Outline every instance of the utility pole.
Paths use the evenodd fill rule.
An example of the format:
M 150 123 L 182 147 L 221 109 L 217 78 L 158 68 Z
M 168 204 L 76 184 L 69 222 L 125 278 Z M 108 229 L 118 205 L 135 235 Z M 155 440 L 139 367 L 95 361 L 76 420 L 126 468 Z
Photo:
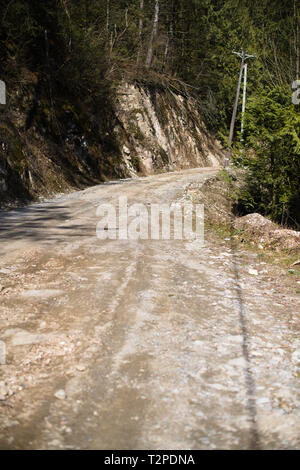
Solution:
M 247 63 L 245 63 L 244 66 L 244 77 L 243 96 L 242 110 L 241 125 L 241 142 L 243 142 L 244 122 L 245 113 L 246 105 L 246 99 L 247 81 Z
M 256 56 L 247 54 L 246 54 L 243 49 L 241 53 L 233 51 L 234 54 L 241 58 L 241 65 L 238 83 L 235 101 L 231 122 L 228 143 L 229 148 L 226 154 L 224 165 L 226 169 L 229 165 L 231 154 L 233 137 L 236 118 L 237 112 L 240 93 L 243 71 L 245 71 L 244 82 L 243 105 L 243 112 L 245 112 L 246 95 L 247 73 L 247 67 L 246 60 L 250 58 L 254 58 Z

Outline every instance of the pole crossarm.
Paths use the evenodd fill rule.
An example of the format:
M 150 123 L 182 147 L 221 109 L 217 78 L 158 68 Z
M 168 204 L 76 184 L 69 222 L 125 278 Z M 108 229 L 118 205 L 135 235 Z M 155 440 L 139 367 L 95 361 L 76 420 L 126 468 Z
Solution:
M 242 52 L 231 51 L 238 56 L 243 60 L 245 61 L 246 60 L 252 58 L 256 58 L 256 56 L 254 55 L 246 54 L 242 49 Z

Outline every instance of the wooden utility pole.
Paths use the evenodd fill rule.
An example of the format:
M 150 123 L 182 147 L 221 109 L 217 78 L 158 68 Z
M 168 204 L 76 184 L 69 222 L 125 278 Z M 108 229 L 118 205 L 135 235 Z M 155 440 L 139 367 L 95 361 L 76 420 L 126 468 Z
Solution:
M 240 53 L 234 51 L 232 52 L 241 58 L 241 65 L 235 100 L 232 116 L 229 135 L 228 144 L 228 151 L 227 151 L 224 164 L 225 168 L 229 166 L 231 154 L 233 137 L 236 118 L 237 112 L 240 93 L 242 78 L 245 64 L 247 59 L 256 57 L 253 55 L 247 55 L 244 50 Z M 243 108 L 245 111 L 246 89 L 246 81 L 244 83 L 244 97 Z M 245 81 L 247 78 L 247 69 L 246 67 L 245 76 Z

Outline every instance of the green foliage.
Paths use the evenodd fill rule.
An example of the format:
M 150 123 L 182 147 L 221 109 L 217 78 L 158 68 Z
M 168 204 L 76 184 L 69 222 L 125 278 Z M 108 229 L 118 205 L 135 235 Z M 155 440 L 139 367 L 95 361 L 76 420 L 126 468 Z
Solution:
M 291 89 L 284 87 L 267 88 L 263 93 L 249 99 L 245 130 L 246 148 L 243 155 L 242 161 L 248 168 L 247 183 L 240 197 L 240 207 L 247 212 L 256 211 L 269 216 L 274 220 L 284 225 L 300 226 L 300 116 L 296 106 L 291 103 Z
M 152 82 L 155 71 L 157 82 L 165 83 L 166 77 L 177 80 L 177 85 L 180 89 L 193 94 L 198 98 L 203 116 L 211 129 L 227 134 L 240 64 L 232 50 L 244 48 L 250 53 L 257 54 L 257 59 L 251 62 L 248 87 L 249 94 L 257 93 L 268 84 L 275 86 L 289 83 L 296 78 L 297 36 L 298 15 L 295 0 L 254 0 L 250 3 L 245 0 L 159 0 L 158 33 L 153 45 L 154 52 L 150 70 L 144 67 L 153 26 L 155 0 L 78 0 L 74 2 L 67 0 L 12 0 L 8 2 L 0 1 L 2 14 L 0 51 L 5 63 L 4 70 L 10 71 L 13 63 L 19 71 L 21 65 L 41 74 L 45 78 L 50 74 L 59 89 L 94 100 L 104 100 L 112 84 L 124 77 Z M 45 30 L 48 38 L 46 42 Z
M 66 103 L 71 107 L 71 113 L 80 124 L 80 131 L 90 132 L 94 140 L 98 140 L 109 156 L 119 153 L 112 130 L 115 122 L 114 103 L 116 85 L 123 79 L 147 85 L 148 89 L 169 88 L 176 92 L 193 95 L 199 104 L 199 109 L 208 127 L 217 134 L 226 145 L 240 64 L 232 51 L 244 48 L 248 53 L 256 55 L 256 59 L 250 61 L 247 92 L 249 97 L 246 130 L 246 154 L 239 160 L 249 168 L 248 182 L 241 197 L 240 206 L 246 211 L 258 210 L 285 224 L 299 225 L 299 114 L 291 102 L 290 83 L 299 77 L 299 14 L 296 0 L 176 0 L 159 0 L 158 29 L 154 35 L 155 6 L 158 0 L 0 0 L 1 22 L 0 37 L 1 79 L 5 80 L 9 90 L 24 82 L 24 69 L 35 78 L 35 102 L 26 123 L 26 130 L 39 120 L 57 140 L 63 135 Z M 149 68 L 145 62 L 152 47 L 152 57 Z M 239 112 L 236 129 L 240 127 Z

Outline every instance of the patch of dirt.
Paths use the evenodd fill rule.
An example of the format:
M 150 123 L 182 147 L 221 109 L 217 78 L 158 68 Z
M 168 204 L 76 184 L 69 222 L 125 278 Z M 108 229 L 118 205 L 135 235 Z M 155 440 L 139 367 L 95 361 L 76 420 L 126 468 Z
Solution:
M 273 247 L 276 251 L 280 251 L 281 249 L 296 250 L 300 251 L 300 232 L 295 230 L 283 229 L 268 219 L 257 213 L 254 213 L 235 219 L 234 224 L 235 229 L 242 231 L 247 238 L 258 242 L 264 246 Z
M 223 226 L 229 226 L 232 220 L 231 201 L 231 197 L 227 180 L 225 180 L 218 175 L 209 179 L 201 186 L 198 182 L 192 183 L 185 189 L 183 197 L 186 200 L 191 200 L 193 203 L 204 204 L 205 210 L 205 222 L 210 226 L 214 225 Z

